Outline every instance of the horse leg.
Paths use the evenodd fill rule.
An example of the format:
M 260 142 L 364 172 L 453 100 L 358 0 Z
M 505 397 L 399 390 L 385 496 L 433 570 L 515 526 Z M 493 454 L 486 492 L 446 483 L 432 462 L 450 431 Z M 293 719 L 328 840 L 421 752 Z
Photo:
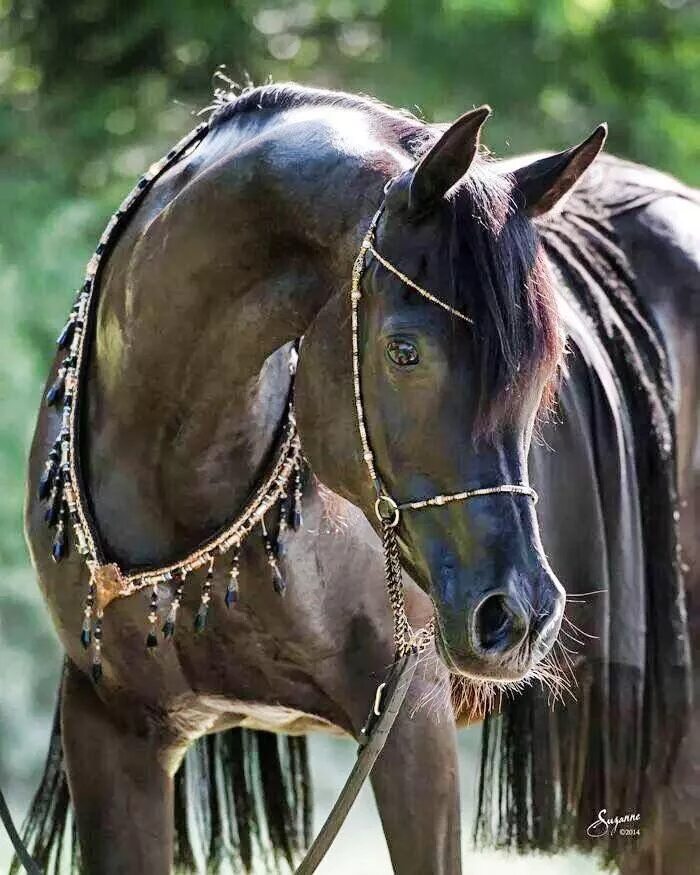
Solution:
M 447 709 L 438 716 L 424 705 L 413 714 L 417 704 L 426 692 L 420 680 L 416 677 L 372 773 L 371 780 L 394 870 L 399 875 L 461 875 L 461 857 L 458 762 L 455 723 L 451 710 Z
M 173 781 L 164 764 L 168 754 L 155 730 L 116 722 L 86 677 L 70 666 L 66 674 L 62 694 L 62 733 L 69 786 L 75 813 L 83 867 L 85 875 L 134 875 L 139 872 L 154 875 L 170 875 L 173 855 Z

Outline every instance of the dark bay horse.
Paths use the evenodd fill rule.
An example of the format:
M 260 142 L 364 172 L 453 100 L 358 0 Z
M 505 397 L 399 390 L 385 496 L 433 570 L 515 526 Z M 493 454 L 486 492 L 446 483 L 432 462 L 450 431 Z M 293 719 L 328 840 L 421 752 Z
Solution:
M 687 561 L 694 559 L 697 519 L 698 266 L 700 202 L 694 193 L 668 177 L 612 159 L 597 159 L 605 129 L 564 153 L 501 165 L 478 148 L 486 109 L 469 112 L 451 126 L 432 126 L 369 99 L 286 84 L 221 97 L 202 141 L 156 180 L 110 252 L 100 279 L 99 302 L 87 373 L 82 424 L 86 488 L 106 553 L 124 568 L 163 564 L 199 545 L 242 507 L 266 469 L 290 392 L 290 345 L 302 339 L 294 398 L 307 471 L 302 528 L 280 541 L 287 596 L 272 589 L 264 542 L 252 538 L 242 546 L 240 602 L 226 611 L 224 570 L 214 573 L 209 630 L 193 634 L 199 585 L 185 589 L 177 635 L 153 649 L 143 646 L 147 592 L 116 600 L 105 611 L 103 676 L 94 684 L 79 637 L 88 570 L 75 552 L 56 565 L 36 488 L 60 423 L 51 408 L 41 411 L 31 455 L 25 526 L 37 575 L 66 654 L 56 731 L 26 834 L 42 867 L 58 859 L 71 795 L 84 872 L 165 874 L 204 853 L 213 871 L 231 846 L 248 870 L 260 838 L 269 840 L 273 864 L 292 863 L 309 834 L 309 786 L 303 734 L 317 729 L 357 736 L 393 650 L 380 538 L 354 414 L 349 293 L 351 269 L 371 217 L 384 202 L 376 246 L 390 264 L 473 321 L 457 320 L 374 259 L 364 274 L 360 361 L 369 433 L 382 479 L 399 501 L 499 484 L 528 484 L 528 469 L 541 503 L 517 493 L 494 494 L 402 515 L 398 532 L 409 616 L 416 627 L 435 615 L 436 636 L 371 779 L 395 871 L 402 875 L 461 872 L 455 720 L 439 720 L 425 703 L 468 683 L 456 715 L 467 718 L 488 703 L 481 776 L 479 833 L 522 848 L 599 847 L 616 859 L 625 872 L 684 872 L 697 844 L 697 732 L 687 734 L 689 651 L 677 527 Z M 641 809 L 640 836 L 591 839 L 586 829 L 604 807 L 612 817 Z M 576 697 L 553 710 L 537 684 L 512 698 L 499 698 L 539 677 L 557 693 L 575 675 Z M 204 846 L 193 850 L 188 835 L 201 822 Z M 164 618 L 174 594 L 166 588 L 159 608 Z M 685 579 L 691 599 L 699 581 L 693 571 Z

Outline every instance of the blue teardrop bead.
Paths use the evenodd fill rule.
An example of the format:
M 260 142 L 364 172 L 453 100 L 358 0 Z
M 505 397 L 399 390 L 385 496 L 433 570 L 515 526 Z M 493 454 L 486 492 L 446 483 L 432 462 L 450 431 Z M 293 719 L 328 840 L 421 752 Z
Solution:
M 56 465 L 52 465 L 46 469 L 40 481 L 38 489 L 38 498 L 43 501 L 47 499 L 50 493 L 56 471 Z
M 55 537 L 52 546 L 52 557 L 57 563 L 67 556 L 68 550 L 67 539 L 63 531 L 59 531 Z
M 71 319 L 66 323 L 57 340 L 58 349 L 66 349 L 70 344 L 74 334 L 76 322 L 75 319 Z

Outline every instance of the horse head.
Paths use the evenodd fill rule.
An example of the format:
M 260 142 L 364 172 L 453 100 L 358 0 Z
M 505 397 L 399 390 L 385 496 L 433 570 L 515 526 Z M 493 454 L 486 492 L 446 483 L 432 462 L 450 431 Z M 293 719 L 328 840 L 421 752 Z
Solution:
M 361 280 L 361 306 L 356 335 L 357 362 L 368 445 L 383 489 L 399 504 L 490 487 L 528 484 L 527 459 L 538 416 L 549 406 L 563 351 L 563 336 L 551 277 L 533 219 L 548 212 L 561 200 L 597 155 L 606 137 L 602 126 L 579 146 L 507 172 L 479 152 L 479 132 L 490 111 L 484 106 L 460 117 L 415 164 L 389 180 Z M 396 529 L 404 566 L 434 602 L 437 650 L 451 671 L 503 683 L 520 681 L 544 658 L 558 635 L 566 596 L 543 552 L 533 500 L 525 491 L 504 490 L 402 511 Z M 298 415 L 304 449 L 321 481 L 360 507 L 375 526 L 374 495 L 364 462 L 368 454 L 359 437 L 353 383 L 348 284 L 329 300 L 304 338 L 298 385 Z

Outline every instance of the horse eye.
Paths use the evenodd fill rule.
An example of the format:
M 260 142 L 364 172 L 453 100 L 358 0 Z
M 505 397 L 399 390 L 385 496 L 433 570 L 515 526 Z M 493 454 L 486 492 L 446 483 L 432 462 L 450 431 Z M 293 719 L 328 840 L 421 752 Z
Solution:
M 410 342 L 405 340 L 393 340 L 388 343 L 386 350 L 389 357 L 394 363 L 400 366 L 416 365 L 419 361 L 419 355 L 416 346 Z

